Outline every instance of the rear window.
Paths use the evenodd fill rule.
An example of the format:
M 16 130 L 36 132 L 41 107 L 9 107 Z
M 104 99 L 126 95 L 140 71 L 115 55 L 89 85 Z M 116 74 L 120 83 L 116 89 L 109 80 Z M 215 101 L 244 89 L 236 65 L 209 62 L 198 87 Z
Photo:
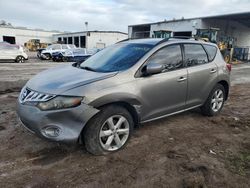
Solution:
M 0 48 L 2 50 L 15 50 L 19 49 L 19 46 L 15 45 L 8 44 L 4 44 L 2 45 L 1 43 Z
M 217 48 L 215 46 L 209 45 L 203 45 L 208 55 L 208 57 L 209 61 L 213 61 L 213 60 L 215 57 L 217 52 Z
M 192 66 L 201 65 L 207 63 L 208 63 L 208 58 L 206 53 L 202 46 L 199 44 L 184 44 L 185 57 L 185 61 L 188 67 Z

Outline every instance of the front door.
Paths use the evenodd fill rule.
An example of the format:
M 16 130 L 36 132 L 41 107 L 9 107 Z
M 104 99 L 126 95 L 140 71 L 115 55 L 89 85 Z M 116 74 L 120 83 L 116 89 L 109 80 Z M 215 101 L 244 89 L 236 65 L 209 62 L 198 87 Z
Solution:
M 137 82 L 140 87 L 141 94 L 143 103 L 143 110 L 141 115 L 142 121 L 145 121 L 156 118 L 181 110 L 185 107 L 186 94 L 187 90 L 187 69 L 183 66 L 183 62 L 181 49 L 180 45 L 170 45 L 161 49 L 152 55 L 149 59 L 146 64 L 151 64 L 151 63 L 164 65 L 165 70 L 160 73 L 144 77 L 138 78 Z

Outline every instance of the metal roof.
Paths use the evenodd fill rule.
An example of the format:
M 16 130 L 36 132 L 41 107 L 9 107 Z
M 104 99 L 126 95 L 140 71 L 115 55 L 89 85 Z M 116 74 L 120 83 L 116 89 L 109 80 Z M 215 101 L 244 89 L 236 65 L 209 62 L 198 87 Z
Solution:
M 250 27 L 250 12 L 245 12 L 247 13 L 241 13 L 229 14 L 225 15 L 213 16 L 205 17 L 201 18 L 204 20 L 211 19 L 217 19 L 230 20 L 239 22 L 244 25 L 248 27 Z
M 138 26 L 145 26 L 155 24 L 160 24 L 165 23 L 176 22 L 190 20 L 200 19 L 204 20 L 209 19 L 218 19 L 231 20 L 239 22 L 242 24 L 243 24 L 248 27 L 250 27 L 250 12 L 244 12 L 240 13 L 235 13 L 219 15 L 210 16 L 202 17 L 189 18 L 185 19 L 185 18 L 169 20 L 162 21 L 158 22 L 154 22 L 141 24 L 133 25 L 129 25 L 129 27 Z
M 118 33 L 126 35 L 128 35 L 128 33 L 126 33 L 118 31 L 101 31 L 95 30 L 93 31 L 87 31 L 73 32 L 67 32 L 59 34 L 55 34 L 54 36 L 65 35 L 80 34 L 85 33 L 83 34 L 90 33 Z

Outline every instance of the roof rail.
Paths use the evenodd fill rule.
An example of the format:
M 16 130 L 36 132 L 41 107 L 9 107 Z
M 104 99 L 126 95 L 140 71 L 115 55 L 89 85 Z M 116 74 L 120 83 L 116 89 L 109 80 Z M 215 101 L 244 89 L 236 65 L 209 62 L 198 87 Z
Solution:
M 171 38 L 176 39 L 195 39 L 193 37 L 187 36 L 173 36 L 175 37 L 170 37 L 171 40 Z
M 129 38 L 116 42 L 116 44 L 119 43 L 131 40 L 132 39 Z
M 169 41 L 171 39 L 180 39 L 195 40 L 199 40 L 199 39 L 195 37 L 181 36 L 173 36 L 175 37 L 170 37 L 162 40 L 155 45 L 158 45 L 165 42 Z

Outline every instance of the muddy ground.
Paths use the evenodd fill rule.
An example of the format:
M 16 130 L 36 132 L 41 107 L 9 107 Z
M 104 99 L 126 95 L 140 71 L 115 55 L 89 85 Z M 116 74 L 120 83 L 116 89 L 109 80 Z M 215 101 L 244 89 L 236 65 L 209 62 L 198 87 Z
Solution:
M 0 95 L 0 187 L 198 187 L 250 187 L 250 84 L 245 81 L 235 82 L 231 90 L 230 97 L 220 115 L 216 117 L 205 117 L 201 115 L 199 109 L 177 115 L 143 125 L 135 131 L 126 148 L 114 154 L 106 156 L 94 156 L 86 152 L 83 146 L 70 146 L 47 142 L 26 131 L 19 122 L 15 112 L 15 104 L 18 94 L 17 92 L 5 92 Z M 239 67 L 238 71 L 243 71 Z

